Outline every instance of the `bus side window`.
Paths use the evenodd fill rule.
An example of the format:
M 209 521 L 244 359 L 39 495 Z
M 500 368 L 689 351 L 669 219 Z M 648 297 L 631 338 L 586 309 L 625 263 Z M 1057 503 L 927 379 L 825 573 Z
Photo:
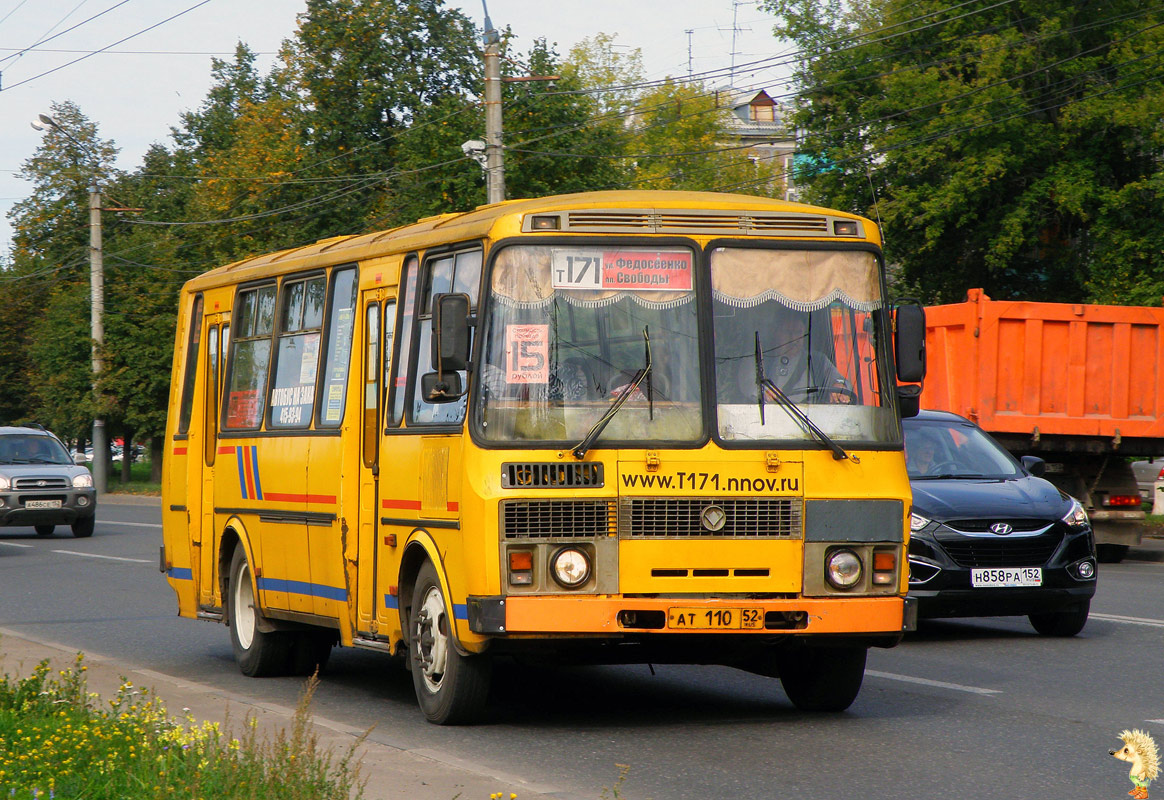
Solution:
M 400 287 L 400 314 L 399 327 L 400 333 L 394 355 L 391 360 L 395 367 L 395 376 L 389 385 L 389 412 L 385 428 L 396 427 L 402 422 L 404 413 L 414 314 L 418 263 L 416 257 L 409 257 L 404 265 Z
M 362 451 L 365 466 L 373 466 L 377 461 L 377 449 L 379 429 L 377 414 L 378 408 L 381 352 L 380 315 L 381 308 L 377 301 L 368 302 L 365 311 L 365 323 L 363 417 L 362 433 L 363 439 Z
M 482 265 L 482 251 L 478 249 L 439 256 L 427 262 L 427 285 L 424 294 L 425 304 L 418 318 L 417 376 L 436 370 L 431 361 L 431 323 L 434 297 L 445 292 L 463 292 L 469 295 L 472 309 L 476 310 Z M 466 397 L 451 403 L 432 404 L 424 400 L 419 379 L 415 383 L 411 421 L 418 423 L 435 424 L 458 424 L 463 421 L 466 407 Z M 467 374 L 461 371 L 462 386 L 467 382 Z
M 195 296 L 192 312 L 190 318 L 190 326 L 186 357 L 186 368 L 183 381 L 182 402 L 177 433 L 183 435 L 187 434 L 191 420 L 194 400 L 194 387 L 197 370 L 201 337 L 203 299 L 201 294 Z
M 286 428 L 307 428 L 311 425 L 318 371 L 326 284 L 326 276 L 317 276 L 303 280 L 284 281 L 277 342 L 278 349 L 269 400 L 267 429 Z
M 220 346 L 219 341 L 219 326 L 213 325 L 208 329 L 207 344 L 207 353 L 208 369 L 206 379 L 206 397 L 204 407 L 204 459 L 207 466 L 214 466 L 217 443 L 217 412 L 220 374 L 219 365 Z
M 224 410 L 223 430 L 254 430 L 260 426 L 271 350 L 271 335 L 273 331 L 276 288 L 273 284 L 241 292 L 235 306 L 237 314 L 233 316 L 234 333 L 226 382 L 228 395 Z
M 333 271 L 331 296 L 326 326 L 327 332 L 326 354 L 317 417 L 317 428 L 337 428 L 342 422 L 354 328 L 354 317 L 356 309 L 356 272 L 354 267 Z

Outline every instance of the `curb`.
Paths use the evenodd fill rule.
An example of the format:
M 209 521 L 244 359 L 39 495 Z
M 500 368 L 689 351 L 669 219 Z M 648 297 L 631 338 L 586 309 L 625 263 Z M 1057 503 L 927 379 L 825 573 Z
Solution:
M 102 504 L 140 506 L 160 506 L 161 500 L 160 496 L 144 495 L 122 494 L 105 493 L 98 495 L 98 505 Z
M 367 731 L 338 720 L 327 719 L 312 712 L 311 719 L 320 747 L 339 759 L 367 732 L 367 737 L 356 751 L 366 800 L 395 800 L 399 798 L 420 798 L 424 800 L 485 799 L 500 791 L 517 793 L 522 798 L 579 797 L 554 787 L 538 784 L 473 763 L 446 752 L 408 745 L 389 728 Z M 261 701 L 213 686 L 146 669 L 86 650 L 85 655 L 87 689 L 106 699 L 113 698 L 127 679 L 137 686 L 145 686 L 162 701 L 170 718 L 180 718 L 188 712 L 197 722 L 214 721 L 238 734 L 248 718 L 254 717 L 260 734 L 272 738 L 291 727 L 295 708 Z M 31 638 L 12 630 L 0 628 L 0 674 L 24 677 L 41 661 L 49 660 L 54 670 L 71 667 L 78 650 L 56 642 Z

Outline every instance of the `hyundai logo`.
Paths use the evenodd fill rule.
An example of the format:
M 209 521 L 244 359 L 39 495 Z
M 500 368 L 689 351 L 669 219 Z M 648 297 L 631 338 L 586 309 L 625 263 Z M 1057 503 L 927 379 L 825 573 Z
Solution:
M 702 526 L 705 530 L 713 532 L 721 530 L 724 526 L 726 522 L 726 513 L 722 507 L 712 505 L 703 509 L 701 513 L 701 522 Z
M 989 530 L 998 535 L 1005 536 L 1012 532 L 1013 528 L 1010 524 L 1003 522 L 997 522 L 990 526 Z

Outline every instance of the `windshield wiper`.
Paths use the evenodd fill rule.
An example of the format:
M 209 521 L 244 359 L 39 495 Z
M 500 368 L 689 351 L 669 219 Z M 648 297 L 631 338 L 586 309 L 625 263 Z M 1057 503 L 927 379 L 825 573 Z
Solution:
M 778 400 L 781 407 L 799 424 L 810 432 L 816 439 L 830 450 L 835 460 L 849 460 L 860 464 L 860 458 L 848 453 L 830 437 L 821 430 L 795 402 L 790 399 L 787 394 L 764 374 L 762 349 L 760 343 L 759 332 L 755 330 L 755 348 L 754 355 L 756 367 L 756 377 L 759 394 L 759 403 L 761 424 L 764 424 L 764 404 L 766 391 Z
M 624 386 L 602 417 L 595 423 L 581 442 L 572 449 L 572 454 L 577 460 L 582 460 L 590 448 L 630 396 L 637 389 L 644 379 L 648 379 L 647 391 L 648 397 L 649 415 L 653 420 L 653 410 L 652 387 L 649 378 L 651 372 L 652 364 L 648 327 L 644 327 L 643 334 L 645 353 L 645 366 L 637 371 L 630 383 Z
M 979 473 L 943 473 L 935 475 L 924 475 L 911 478 L 911 480 L 932 480 L 967 479 L 983 479 L 987 475 Z

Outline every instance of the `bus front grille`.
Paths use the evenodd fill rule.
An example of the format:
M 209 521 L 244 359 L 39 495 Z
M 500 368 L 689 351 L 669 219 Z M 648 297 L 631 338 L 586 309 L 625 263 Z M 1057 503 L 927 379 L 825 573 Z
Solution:
M 615 534 L 616 517 L 614 500 L 502 500 L 500 517 L 502 536 L 506 539 L 592 538 Z
M 797 539 L 803 536 L 803 501 L 800 497 L 777 498 L 637 498 L 621 498 L 619 513 L 619 532 L 621 538 L 647 539 L 681 537 L 743 538 L 774 538 Z M 721 517 L 714 509 L 722 510 L 722 526 Z

